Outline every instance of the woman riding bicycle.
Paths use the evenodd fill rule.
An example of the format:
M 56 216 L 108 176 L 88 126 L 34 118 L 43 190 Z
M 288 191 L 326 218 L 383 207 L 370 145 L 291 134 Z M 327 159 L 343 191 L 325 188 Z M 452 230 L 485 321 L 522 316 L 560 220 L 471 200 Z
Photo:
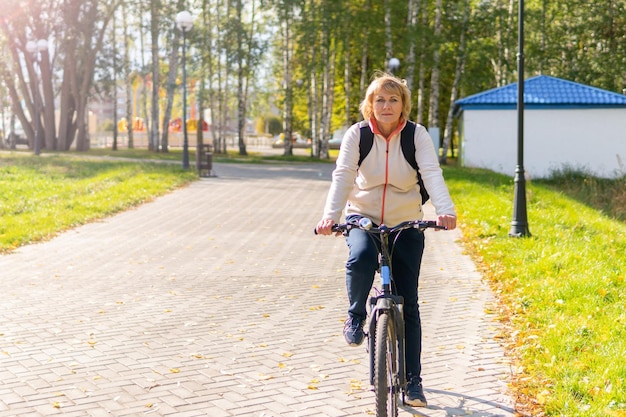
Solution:
M 344 208 L 346 220 L 367 216 L 377 225 L 393 226 L 404 221 L 423 219 L 422 199 L 417 181 L 417 173 L 404 156 L 401 144 L 401 132 L 407 123 L 411 108 L 410 91 L 404 82 L 392 75 L 381 73 L 372 81 L 360 106 L 361 113 L 375 136 L 372 148 L 359 166 L 361 132 L 359 123 L 352 126 L 343 137 L 323 215 L 316 227 L 317 234 L 331 235 L 331 226 L 339 221 Z M 424 246 L 424 235 L 416 229 L 409 229 L 402 232 L 396 241 L 392 236 L 392 270 L 396 294 L 403 296 L 406 333 L 406 370 L 408 378 L 405 401 L 412 406 L 427 406 L 421 382 L 421 344 L 422 334 L 418 303 L 418 281 Z M 346 266 L 346 283 L 349 302 L 348 317 L 344 326 L 344 337 L 351 346 L 359 346 L 364 338 L 363 326 L 366 316 L 366 304 L 378 265 L 378 248 L 370 236 L 362 230 L 352 229 L 346 238 L 349 254 Z M 417 125 L 415 131 L 415 157 L 423 182 L 437 213 L 437 224 L 451 230 L 456 227 L 456 215 L 431 138 L 423 126 Z

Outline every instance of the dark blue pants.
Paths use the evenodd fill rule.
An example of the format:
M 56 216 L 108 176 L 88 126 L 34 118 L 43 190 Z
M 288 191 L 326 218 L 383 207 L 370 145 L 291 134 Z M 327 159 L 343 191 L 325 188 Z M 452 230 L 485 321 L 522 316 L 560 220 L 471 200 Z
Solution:
M 392 260 L 391 265 L 394 282 L 393 282 L 396 294 L 403 296 L 405 304 L 404 308 L 406 343 L 406 366 L 407 374 L 420 377 L 421 373 L 421 349 L 422 335 L 418 301 L 418 281 L 422 257 L 424 249 L 424 234 L 415 229 L 408 229 L 401 232 L 397 240 L 393 244 L 395 236 L 391 236 L 389 241 L 392 246 Z M 366 305 L 378 265 L 378 242 L 365 232 L 358 229 L 352 229 L 346 239 L 349 250 L 349 255 L 346 267 L 346 279 L 347 291 L 350 304 L 348 312 L 351 317 L 363 319 L 366 317 Z

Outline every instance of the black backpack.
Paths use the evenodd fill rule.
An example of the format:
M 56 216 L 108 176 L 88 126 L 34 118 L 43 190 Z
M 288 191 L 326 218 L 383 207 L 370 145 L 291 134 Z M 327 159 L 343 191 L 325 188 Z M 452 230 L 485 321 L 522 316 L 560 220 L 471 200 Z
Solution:
M 416 152 L 414 139 L 416 124 L 411 121 L 407 121 L 405 126 L 401 132 L 401 146 L 403 154 L 408 163 L 417 171 L 417 182 L 420 188 L 420 192 L 422 199 L 422 204 L 426 203 L 429 199 L 429 195 L 424 185 L 422 178 L 420 174 L 418 165 L 415 158 L 415 152 Z M 358 165 L 359 167 L 373 146 L 374 135 L 368 124 L 363 124 L 365 125 L 360 127 L 360 138 L 359 149 L 360 155 Z

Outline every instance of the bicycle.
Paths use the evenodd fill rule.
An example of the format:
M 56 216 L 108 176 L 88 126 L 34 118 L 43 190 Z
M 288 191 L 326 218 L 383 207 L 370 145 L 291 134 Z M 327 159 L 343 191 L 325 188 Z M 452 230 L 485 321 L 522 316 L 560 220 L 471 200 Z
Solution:
M 380 238 L 379 255 L 379 267 L 378 271 L 381 279 L 382 287 L 378 294 L 369 298 L 368 325 L 367 333 L 370 370 L 370 384 L 374 387 L 377 417 L 397 417 L 399 394 L 402 393 L 402 403 L 405 404 L 405 391 L 407 383 L 407 378 L 405 366 L 405 326 L 403 310 L 404 302 L 403 297 L 393 293 L 391 264 L 392 252 L 390 251 L 389 238 L 392 234 L 396 234 L 396 239 L 401 231 L 411 228 L 417 228 L 422 232 L 428 228 L 445 229 L 434 221 L 415 220 L 403 222 L 393 227 L 382 225 L 375 227 L 369 218 L 362 218 L 357 221 L 333 225 L 332 232 L 342 232 L 346 236 L 354 227 L 367 232 L 373 239 L 377 234 Z

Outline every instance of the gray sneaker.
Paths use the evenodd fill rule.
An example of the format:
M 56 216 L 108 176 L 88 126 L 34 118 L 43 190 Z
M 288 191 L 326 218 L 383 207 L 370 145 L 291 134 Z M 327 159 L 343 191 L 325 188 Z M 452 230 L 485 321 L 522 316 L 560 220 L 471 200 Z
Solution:
M 363 342 L 364 338 L 363 324 L 364 320 L 356 318 L 350 317 L 344 323 L 343 335 L 346 341 L 350 346 L 359 346 Z
M 414 376 L 409 379 L 405 393 L 405 397 L 404 400 L 405 404 L 415 407 L 427 407 L 427 401 L 423 392 L 423 389 L 420 378 Z

